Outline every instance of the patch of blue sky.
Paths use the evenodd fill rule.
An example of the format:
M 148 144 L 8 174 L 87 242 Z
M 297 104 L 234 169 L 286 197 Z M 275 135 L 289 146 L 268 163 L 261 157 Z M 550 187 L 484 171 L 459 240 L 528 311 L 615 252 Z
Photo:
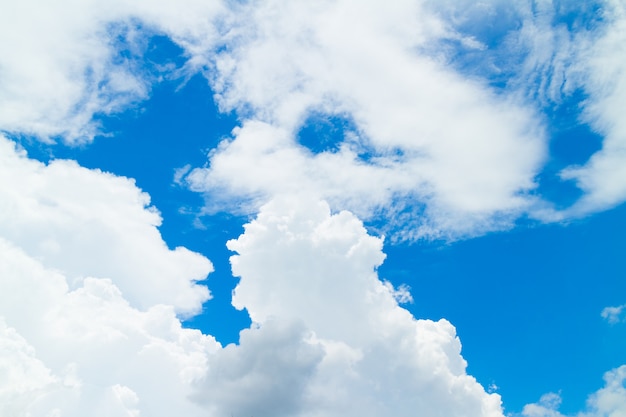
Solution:
M 551 202 L 556 209 L 564 209 L 572 205 L 583 193 L 576 185 L 574 181 L 561 179 L 560 174 L 563 169 L 573 166 L 583 166 L 593 154 L 601 149 L 603 137 L 591 129 L 589 125 L 581 121 L 581 105 L 585 99 L 584 95 L 581 91 L 577 92 L 567 97 L 557 106 L 545 109 L 549 138 L 549 155 L 545 165 L 537 177 L 538 187 L 535 192 L 545 200 Z
M 565 25 L 570 31 L 591 30 L 596 28 L 603 20 L 603 12 L 604 2 L 595 0 L 580 2 L 574 2 L 566 0 L 557 0 L 553 2 L 555 13 L 553 20 L 553 25 Z
M 345 139 L 346 133 L 357 131 L 355 124 L 350 118 L 344 115 L 335 115 L 317 112 L 312 112 L 302 125 L 296 135 L 296 141 L 303 146 L 315 154 L 326 152 L 337 152 L 340 148 Z
M 603 19 L 602 1 L 583 2 L 554 1 L 549 3 L 529 2 L 527 10 L 523 10 L 525 3 L 509 2 L 477 3 L 466 3 L 464 7 L 455 2 L 451 2 L 452 6 L 444 7 L 442 12 L 460 37 L 447 38 L 428 47 L 431 54 L 442 55 L 450 65 L 464 75 L 473 77 L 487 83 L 498 91 L 507 91 L 516 80 L 524 66 L 524 62 L 533 51 L 532 40 L 524 38 L 524 26 L 536 26 L 535 31 L 545 34 L 546 31 L 565 29 L 571 38 L 578 33 L 595 30 Z M 530 91 L 538 89 L 531 86 Z
M 390 160 L 398 161 L 404 158 L 406 151 L 397 147 L 386 149 L 377 148 L 370 144 L 369 139 L 350 116 L 346 114 L 332 114 L 313 111 L 296 132 L 295 138 L 296 142 L 314 154 L 327 153 L 336 153 L 344 146 L 348 146 L 354 152 L 359 161 L 365 164 L 376 164 Z

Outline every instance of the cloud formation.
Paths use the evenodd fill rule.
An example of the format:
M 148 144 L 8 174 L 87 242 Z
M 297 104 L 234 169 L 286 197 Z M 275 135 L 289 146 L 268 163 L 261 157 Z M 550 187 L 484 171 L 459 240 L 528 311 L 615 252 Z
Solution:
M 587 122 L 604 137 L 602 149 L 595 153 L 584 166 L 568 168 L 562 172 L 563 178 L 575 180 L 585 194 L 569 211 L 574 215 L 582 215 L 613 207 L 626 199 L 626 122 L 619 109 L 626 105 L 626 62 L 621 58 L 626 52 L 624 48 L 626 41 L 626 4 L 622 1 L 606 1 L 602 13 L 602 18 L 605 23 L 590 34 L 588 39 L 583 38 L 579 40 L 579 60 L 575 65 L 582 74 L 582 85 L 589 98 L 583 109 L 583 120 Z
M 420 410 L 421 415 L 474 416 L 502 416 L 499 395 L 486 393 L 473 377 L 466 374 L 466 363 L 460 355 L 461 346 L 453 326 L 447 321 L 417 320 L 397 304 L 393 288 L 379 280 L 375 270 L 384 260 L 381 239 L 368 235 L 362 223 L 351 213 L 344 211 L 332 215 L 326 202 L 302 198 L 271 202 L 263 207 L 255 220 L 245 226 L 245 233 L 227 244 L 236 254 L 231 259 L 234 274 L 242 279 L 234 290 L 233 305 L 249 312 L 255 326 L 242 332 L 241 345 L 229 345 L 209 359 L 209 371 L 205 386 L 197 396 L 215 411 L 215 416 L 224 414 L 266 416 L 375 416 L 386 415 L 409 416 Z
M 185 315 L 199 312 L 203 302 L 210 298 L 206 286 L 196 285 L 195 281 L 203 280 L 212 269 L 212 265 L 205 257 L 181 247 L 170 251 L 157 229 L 161 222 L 160 213 L 149 205 L 149 196 L 137 189 L 133 180 L 81 167 L 73 161 L 56 160 L 47 165 L 30 159 L 9 140 L 0 137 L 0 232 L 2 237 L 23 250 L 31 257 L 40 260 L 45 266 L 62 272 L 69 281 L 70 287 L 75 288 L 87 277 L 115 278 L 115 283 L 136 307 L 148 307 L 162 302 L 174 306 L 177 312 Z
M 303 190 L 328 200 L 335 208 L 349 209 L 367 218 L 384 211 L 389 219 L 402 212 L 403 232 L 408 238 L 470 235 L 507 226 L 534 203 L 529 195 L 536 185 L 534 179 L 545 157 L 545 137 L 541 121 L 533 109 L 509 95 L 499 95 L 478 79 L 464 78 L 431 53 L 432 47 L 457 36 L 433 10 L 416 2 L 394 2 L 394 7 L 378 2 L 340 2 L 314 4 L 273 2 L 246 4 L 239 12 L 232 40 L 228 38 L 224 51 L 215 56 L 214 86 L 224 109 L 238 109 L 248 120 L 210 156 L 209 167 L 194 170 L 187 178 L 193 189 L 208 192 L 212 200 L 223 194 L 234 199 L 266 199 Z M 346 131 L 338 149 L 315 153 L 298 143 L 297 132 L 312 112 L 349 119 L 355 127 Z
M 3 379 L 0 401 L 2 416 L 156 415 L 216 416 L 254 412 L 258 416 L 411 415 L 417 407 L 426 415 L 475 416 L 502 416 L 499 395 L 489 394 L 467 373 L 454 327 L 446 321 L 417 320 L 397 304 L 394 287 L 379 280 L 375 271 L 384 259 L 381 239 L 368 235 L 360 220 L 347 211 L 332 214 L 326 202 L 296 198 L 267 204 L 239 238 L 227 244 L 236 254 L 231 260 L 234 273 L 242 278 L 233 296 L 233 305 L 248 310 L 255 325 L 242 332 L 240 345 L 221 346 L 210 336 L 182 327 L 177 314 L 193 314 L 208 295 L 207 289 L 194 283 L 212 270 L 206 258 L 183 249 L 169 250 L 157 232 L 158 213 L 146 207 L 147 199 L 130 180 L 86 169 L 66 160 L 45 165 L 29 159 L 5 138 L 0 146 L 3 199 L 2 236 L 0 243 L 1 364 Z
M 626 20 L 624 2 L 606 0 L 604 23 L 572 34 L 565 25 L 554 27 L 555 5 L 543 1 L 538 11 L 519 2 L 510 10 L 498 2 L 477 5 L 410 1 L 234 2 L 227 6 L 218 1 L 67 2 L 51 5 L 29 0 L 7 5 L 0 15 L 0 37 L 16 40 L 0 44 L 0 131 L 0 212 L 0 414 L 10 416 L 215 416 L 234 415 L 323 417 L 392 415 L 503 416 L 499 394 L 490 394 L 468 374 L 454 326 L 446 321 L 417 320 L 397 304 L 411 295 L 380 280 L 375 270 L 383 262 L 382 239 L 368 234 L 361 219 L 387 218 L 390 230 L 402 238 L 465 237 L 510 227 L 519 216 L 536 214 L 547 205 L 537 193 L 537 178 L 547 158 L 548 140 L 541 108 L 580 87 L 587 95 L 581 118 L 605 137 L 603 147 L 582 166 L 564 169 L 562 178 L 575 180 L 585 194 L 571 209 L 542 218 L 555 220 L 610 208 L 626 199 L 623 109 L 626 73 L 622 56 Z M 99 131 L 98 117 L 122 111 L 149 97 L 152 84 L 161 77 L 204 72 L 221 107 L 239 113 L 241 125 L 209 155 L 208 167 L 193 169 L 185 178 L 190 188 L 207 194 L 208 203 L 225 210 L 242 209 L 256 216 L 239 238 L 231 241 L 233 274 L 242 278 L 233 295 L 233 306 L 249 311 L 254 326 L 242 332 L 240 345 L 221 346 L 209 335 L 182 327 L 180 319 L 198 313 L 211 294 L 200 282 L 213 270 L 209 260 L 184 248 L 169 249 L 158 231 L 161 216 L 131 179 L 84 168 L 72 161 L 55 160 L 46 165 L 28 158 L 8 136 L 88 144 Z M 521 30 L 503 29 L 501 47 L 518 46 L 525 53 L 520 72 L 497 66 L 507 62 L 472 32 L 472 22 L 455 20 L 453 16 L 485 16 L 457 12 L 462 8 L 511 13 L 507 21 L 522 20 Z M 346 120 L 346 127 L 337 145 L 321 151 L 298 142 L 298 134 L 313 114 Z M 606 386 L 591 397 L 585 416 L 624 414 L 624 366 L 605 374 Z M 143 55 L 148 38 L 162 33 L 184 49 L 186 68 L 149 66 Z M 504 88 L 494 88 L 478 69 L 469 77 L 456 66 L 451 48 L 467 56 L 487 56 L 491 75 L 501 69 L 510 79 Z M 558 416 L 558 397 L 551 394 L 522 412 L 528 417 Z M 610 321 L 616 310 L 605 310 Z
M 210 81 L 222 110 L 237 110 L 243 126 L 211 156 L 208 167 L 195 169 L 186 179 L 192 188 L 208 194 L 213 209 L 233 210 L 245 199 L 251 215 L 266 201 L 293 188 L 296 180 L 337 209 L 350 209 L 363 218 L 386 218 L 390 231 L 402 238 L 471 236 L 509 227 L 524 214 L 550 221 L 580 216 L 615 206 L 626 198 L 621 181 L 622 129 L 619 111 L 626 70 L 618 57 L 626 20 L 623 1 L 607 0 L 575 8 L 560 2 L 457 2 L 397 1 L 393 7 L 376 1 L 288 2 L 272 1 L 228 4 L 188 0 L 174 7 L 166 2 L 88 2 L 46 5 L 31 0 L 7 7 L 1 31 L 13 39 L 0 50 L 0 129 L 15 135 L 34 135 L 44 140 L 60 139 L 69 143 L 89 142 L 100 130 L 98 117 L 122 111 L 149 97 L 152 84 L 162 78 L 202 71 Z M 556 213 L 537 191 L 537 179 L 547 159 L 548 139 L 540 109 L 561 103 L 564 98 L 581 89 L 589 98 L 582 105 L 581 120 L 605 137 L 603 148 L 582 165 L 566 167 L 561 173 L 562 181 L 575 181 L 585 195 L 568 210 Z M 312 114 L 347 119 L 350 124 L 337 148 L 318 153 L 299 145 L 296 135 Z M 160 66 L 143 60 L 149 37 L 163 33 L 184 49 L 185 67 Z M 251 157 L 268 161 L 242 178 L 230 167 L 232 158 L 243 160 Z M 280 164 L 286 156 L 299 161 L 282 166 L 281 172 L 266 173 L 262 167 Z M 250 134 L 257 137 L 255 148 L 247 149 Z M 494 88 L 490 81 L 496 77 L 505 88 Z M 603 20 L 591 18 L 597 9 L 603 13 Z

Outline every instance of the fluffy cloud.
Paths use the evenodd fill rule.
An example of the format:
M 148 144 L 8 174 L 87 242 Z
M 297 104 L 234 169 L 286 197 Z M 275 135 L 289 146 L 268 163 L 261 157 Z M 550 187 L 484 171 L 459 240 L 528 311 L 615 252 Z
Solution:
M 171 306 L 156 305 L 144 310 L 133 308 L 109 278 L 86 278 L 78 288 L 70 291 L 65 276 L 45 266 L 2 238 L 0 244 L 0 357 L 1 372 L 0 409 L 3 416 L 75 416 L 86 415 L 111 416 L 156 415 L 171 415 L 184 410 L 185 415 L 199 415 L 200 408 L 187 400 L 193 382 L 201 378 L 206 370 L 206 356 L 220 347 L 212 337 L 203 335 L 197 330 L 183 329 Z
M 15 151 L 15 143 L 0 137 L 0 234 L 46 266 L 61 271 L 68 279 L 72 287 L 78 286 L 83 279 L 89 276 L 115 279 L 115 283 L 135 306 L 144 307 L 166 302 L 171 303 L 179 313 L 190 314 L 199 311 L 201 304 L 209 298 L 208 289 L 194 282 L 205 278 L 213 268 L 207 259 L 182 247 L 170 250 L 162 239 L 157 228 L 162 220 L 157 210 L 149 206 L 149 197 L 135 186 L 132 180 L 82 168 L 72 161 L 56 160 L 47 165 L 28 159 L 24 152 Z
M 147 97 L 152 83 L 176 69 L 151 67 L 142 60 L 147 37 L 164 33 L 185 49 L 188 71 L 205 71 L 222 109 L 238 111 L 242 125 L 210 155 L 208 168 L 195 169 L 186 177 L 188 184 L 228 210 L 245 203 L 247 212 L 261 211 L 242 236 L 231 242 L 233 273 L 242 278 L 233 295 L 234 306 L 247 309 L 255 324 L 241 333 L 241 344 L 222 348 L 212 337 L 181 326 L 180 318 L 197 313 L 210 293 L 198 283 L 212 270 L 209 260 L 184 248 L 169 249 L 158 232 L 161 217 L 131 180 L 84 168 L 71 161 L 54 161 L 47 165 L 29 159 L 12 141 L 0 136 L 0 414 L 11 416 L 265 415 L 296 415 L 305 417 L 404 415 L 447 416 L 503 416 L 498 394 L 489 394 L 468 374 L 454 327 L 448 321 L 417 320 L 397 304 L 411 295 L 378 279 L 376 268 L 383 262 L 382 239 L 367 234 L 358 216 L 370 219 L 382 213 L 392 220 L 390 228 L 406 238 L 467 236 L 510 226 L 517 217 L 536 208 L 535 179 L 546 157 L 546 134 L 535 104 L 507 90 L 496 90 L 478 76 L 466 77 L 454 68 L 444 46 L 453 43 L 476 55 L 489 48 L 460 28 L 449 3 L 403 1 L 231 2 L 228 11 L 220 1 L 58 2 L 53 5 L 27 0 L 2 7 L 0 36 L 15 41 L 0 44 L 0 131 L 52 140 L 58 137 L 70 144 L 90 141 L 99 129 L 95 116 L 120 111 Z M 538 87 L 539 105 L 558 101 L 566 75 L 575 73 L 588 96 L 583 119 L 606 136 L 603 148 L 585 166 L 566 169 L 562 177 L 576 180 L 586 194 L 566 215 L 580 215 L 613 206 L 626 199 L 623 176 L 624 126 L 621 116 L 626 70 L 620 56 L 625 22 L 623 1 L 608 1 L 606 23 L 578 38 L 583 44 L 570 63 L 568 33 L 552 29 L 550 18 L 519 12 L 524 22 L 517 43 L 534 43 L 521 71 L 512 78 Z M 297 133 L 312 113 L 343 118 L 351 124 L 335 148 L 317 153 L 297 142 Z M 624 415 L 624 367 L 607 373 L 606 386 L 591 397 L 588 416 Z M 551 395 L 523 410 L 527 417 L 558 416 L 558 397 Z
M 89 141 L 100 130 L 94 116 L 121 111 L 148 97 L 152 83 L 176 69 L 145 63 L 142 56 L 151 34 L 165 34 L 182 47 L 187 61 L 184 72 L 203 71 L 211 83 L 222 110 L 237 109 L 243 120 L 240 132 L 213 154 L 207 173 L 195 171 L 187 179 L 192 188 L 209 193 L 210 199 L 226 193 L 229 201 L 253 200 L 249 213 L 305 176 L 302 184 L 337 208 L 346 208 L 367 219 L 382 214 L 398 223 L 388 227 L 404 238 L 469 236 L 508 227 L 525 212 L 548 221 L 614 207 L 626 198 L 620 176 L 623 131 L 619 112 L 625 69 L 618 58 L 625 21 L 623 3 L 616 0 L 602 2 L 606 21 L 591 29 L 558 21 L 559 17 L 588 13 L 560 3 L 540 2 L 531 7 L 527 2 L 442 2 L 396 1 L 392 7 L 375 1 L 289 2 L 272 1 L 229 4 L 188 0 L 173 7 L 169 2 L 87 2 L 47 5 L 31 0 L 7 7 L 0 31 L 13 40 L 0 47 L 0 130 L 48 139 L 59 137 L 70 143 Z M 562 172 L 562 180 L 575 180 L 586 195 L 566 213 L 545 212 L 546 204 L 532 195 L 546 155 L 546 133 L 536 108 L 558 102 L 577 88 L 583 88 L 590 99 L 584 104 L 584 120 L 605 136 L 604 148 L 582 167 L 569 167 Z M 348 118 L 355 128 L 345 134 L 338 150 L 315 155 L 298 145 L 296 135 L 311 113 Z M 252 157 L 268 161 L 242 179 L 227 159 Z M 261 168 L 282 163 L 286 156 L 299 160 L 269 174 Z M 257 136 L 258 147 L 241 152 L 235 141 L 248 143 L 250 135 Z M 497 90 L 488 85 L 490 77 L 500 79 L 509 88 Z M 238 207 L 221 204 L 218 209 Z
M 469 236 L 508 227 L 523 214 L 545 221 L 557 221 L 610 208 L 626 200 L 623 183 L 623 121 L 620 113 L 626 69 L 621 58 L 626 14 L 623 2 L 615 0 L 576 5 L 559 2 L 396 2 L 392 8 L 377 2 L 359 2 L 358 7 L 348 0 L 311 5 L 279 2 L 249 3 L 238 8 L 224 46 L 208 65 L 214 69 L 209 75 L 223 109 L 236 109 L 249 120 L 212 154 L 208 167 L 193 171 L 187 179 L 194 190 L 207 192 L 210 200 L 223 195 L 240 205 L 242 200 L 255 203 L 248 210 L 254 212 L 262 202 L 301 186 L 327 200 L 337 209 L 346 208 L 368 219 L 383 213 L 391 231 L 396 218 L 403 238 Z M 536 192 L 536 180 L 546 160 L 547 139 L 539 109 L 556 109 L 580 91 L 588 98 L 579 102 L 582 123 L 604 136 L 603 148 L 582 165 L 565 167 L 559 174 L 563 183 L 574 181 L 584 195 L 568 209 L 556 210 Z M 336 148 L 315 154 L 297 144 L 297 133 L 311 114 L 346 118 L 352 125 Z M 248 176 L 239 169 L 249 158 L 267 163 L 246 164 Z M 494 88 L 486 82 L 494 80 L 505 88 Z M 258 143 L 250 147 L 251 136 Z
M 0 397 L 2 415 L 15 416 L 80 415 L 125 416 L 174 414 L 219 416 L 228 414 L 327 416 L 338 415 L 411 415 L 417 407 L 426 415 L 475 416 L 502 416 L 498 394 L 488 394 L 465 370 L 460 343 L 450 322 L 416 320 L 396 303 L 397 290 L 378 279 L 375 269 L 384 259 L 381 239 L 368 235 L 361 222 L 350 212 L 331 213 L 327 203 L 302 198 L 278 200 L 266 206 L 240 237 L 227 245 L 238 254 L 232 258 L 233 272 L 241 277 L 232 302 L 239 308 L 247 308 L 255 324 L 241 334 L 241 343 L 223 348 L 211 337 L 183 327 L 175 314 L 193 312 L 209 293 L 193 282 L 211 271 L 207 259 L 182 249 L 168 250 L 156 229 L 158 213 L 146 207 L 148 199 L 127 179 L 79 167 L 70 161 L 56 161 L 46 165 L 29 159 L 10 141 L 3 139 L 1 150 L 3 216 L 0 220 L 0 365 L 3 381 Z
M 190 416 L 202 409 L 186 399 L 192 392 L 192 384 L 204 376 L 208 354 L 221 347 L 214 339 L 197 330 L 183 329 L 178 316 L 196 313 L 209 296 L 207 288 L 194 282 L 206 277 L 213 267 L 205 257 L 182 248 L 168 250 L 157 229 L 161 217 L 155 209 L 148 207 L 149 198 L 128 179 L 85 169 L 70 161 L 55 161 L 47 165 L 31 160 L 9 140 L 0 137 L 0 331 L 0 415 L 11 417 L 30 416 L 106 416 L 171 415 L 181 412 Z
M 299 198 L 274 201 L 263 207 L 255 220 L 245 226 L 245 233 L 227 245 L 238 254 L 231 258 L 234 274 L 242 278 L 234 291 L 233 305 L 248 310 L 255 326 L 242 332 L 241 344 L 228 346 L 209 359 L 209 371 L 205 388 L 196 395 L 218 414 L 268 416 L 347 416 L 414 415 L 416 409 L 425 416 L 502 416 L 499 395 L 486 393 L 481 385 L 465 372 L 466 364 L 460 354 L 461 347 L 453 326 L 446 321 L 416 320 L 396 303 L 393 288 L 378 279 L 376 269 L 384 259 L 381 239 L 368 235 L 361 222 L 347 211 L 331 214 L 328 204 L 312 199 Z

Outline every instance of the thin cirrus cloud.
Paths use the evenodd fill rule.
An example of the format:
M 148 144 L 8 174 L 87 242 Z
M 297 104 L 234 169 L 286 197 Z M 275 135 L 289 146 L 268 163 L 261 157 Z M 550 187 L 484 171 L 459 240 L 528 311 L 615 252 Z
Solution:
M 508 21 L 522 20 L 521 30 L 508 29 L 503 44 L 524 58 L 521 70 L 500 67 L 512 57 L 495 54 L 472 30 L 471 22 L 451 18 L 475 7 L 468 2 L 299 2 L 221 3 L 189 0 L 175 5 L 169 2 L 68 2 L 64 5 L 25 1 L 2 6 L 0 35 L 13 41 L 0 43 L 0 129 L 9 136 L 35 136 L 44 141 L 61 140 L 69 144 L 88 143 L 99 133 L 98 117 L 122 111 L 149 97 L 151 85 L 164 77 L 203 71 L 211 84 L 222 111 L 237 110 L 242 124 L 210 154 L 208 167 L 193 169 L 184 179 L 218 209 L 237 210 L 236 204 L 255 216 L 238 239 L 230 240 L 233 273 L 241 278 L 233 296 L 233 306 L 249 311 L 254 326 L 242 332 L 240 344 L 223 347 L 210 336 L 181 326 L 180 318 L 196 314 L 211 294 L 199 283 L 213 270 L 209 259 L 183 248 L 169 249 L 158 231 L 160 215 L 130 179 L 80 167 L 72 161 L 55 161 L 46 165 L 28 158 L 10 138 L 0 137 L 0 379 L 0 412 L 9 416 L 257 415 L 342 416 L 414 415 L 503 416 L 500 395 L 487 392 L 466 370 L 459 339 L 449 321 L 417 320 L 397 304 L 399 291 L 379 279 L 375 269 L 383 262 L 382 239 L 369 235 L 360 219 L 387 218 L 391 232 L 402 238 L 465 237 L 510 227 L 523 214 L 549 220 L 584 215 L 624 201 L 624 126 L 619 110 L 626 96 L 623 46 L 625 18 L 623 1 L 604 1 L 605 21 L 591 28 L 553 27 L 558 7 L 545 1 L 539 13 L 529 13 L 524 2 L 479 4 L 487 14 L 466 14 L 480 20 L 506 9 Z M 565 168 L 562 178 L 575 180 L 585 194 L 569 209 L 557 213 L 537 193 L 537 177 L 549 155 L 542 105 L 564 97 L 580 87 L 589 95 L 580 118 L 605 136 L 604 147 L 582 166 Z M 336 149 L 318 152 L 298 143 L 297 136 L 312 112 L 346 119 L 350 125 Z M 484 55 L 493 72 L 508 72 L 510 84 L 497 90 L 476 72 L 469 78 L 455 68 L 444 46 L 454 44 L 466 55 Z M 143 59 L 146 38 L 163 33 L 185 50 L 185 68 L 149 66 Z M 588 416 L 623 412 L 623 367 L 606 373 L 606 387 L 592 395 Z M 523 410 L 525 416 L 560 416 L 554 394 Z M 537 86 L 538 95 L 528 94 L 527 85 Z

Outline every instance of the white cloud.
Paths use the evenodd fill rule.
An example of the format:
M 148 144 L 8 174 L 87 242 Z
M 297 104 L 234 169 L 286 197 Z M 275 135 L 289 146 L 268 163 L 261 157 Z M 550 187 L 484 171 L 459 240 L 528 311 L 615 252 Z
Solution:
M 12 142 L 0 137 L 0 234 L 46 265 L 63 272 L 70 281 L 70 286 L 75 287 L 87 276 L 115 279 L 115 284 L 135 306 L 145 307 L 164 302 L 172 303 L 179 313 L 188 314 L 199 311 L 201 304 L 209 298 L 208 290 L 194 281 L 203 280 L 212 269 L 211 263 L 205 258 L 182 247 L 170 250 L 162 239 L 157 229 L 161 221 L 159 213 L 149 205 L 149 196 L 138 189 L 132 180 L 82 168 L 72 161 L 56 160 L 47 165 L 28 159 L 23 153 L 17 152 Z
M 178 315 L 195 314 L 209 295 L 207 288 L 194 283 L 212 271 L 211 263 L 204 257 L 183 248 L 168 249 L 157 230 L 161 218 L 155 209 L 148 207 L 149 198 L 128 179 L 80 167 L 72 161 L 55 161 L 47 165 L 29 159 L 10 141 L 0 136 L 0 379 L 0 415 L 9 417 L 34 416 L 80 416 L 125 417 L 141 415 L 202 415 L 202 408 L 188 400 L 194 385 L 206 372 L 208 355 L 221 347 L 213 338 L 197 330 L 183 329 Z
M 233 304 L 248 311 L 257 327 L 243 332 L 240 346 L 230 345 L 211 358 L 206 386 L 197 396 L 213 407 L 216 415 L 245 415 L 253 412 L 255 416 L 291 415 L 306 416 L 409 416 L 420 410 L 420 415 L 473 416 L 502 416 L 499 394 L 488 394 L 465 370 L 467 365 L 460 354 L 461 347 L 453 326 L 446 321 L 416 320 L 396 303 L 394 289 L 377 278 L 376 269 L 384 259 L 381 239 L 368 235 L 361 222 L 346 210 L 332 215 L 326 202 L 299 198 L 275 200 L 262 208 L 256 220 L 246 225 L 244 234 L 227 245 L 237 253 L 231 260 L 234 274 L 242 278 L 234 291 Z
M 3 416 L 16 416 L 29 406 L 33 398 L 41 394 L 49 385 L 53 384 L 55 380 L 43 363 L 35 357 L 34 350 L 32 346 L 12 328 L 8 327 L 0 316 L 0 411 Z
M 621 111 L 626 104 L 626 63 L 623 58 L 626 53 L 626 4 L 622 1 L 607 0 L 602 15 L 605 23 L 579 40 L 580 48 L 576 69 L 581 72 L 581 83 L 589 97 L 584 107 L 583 119 L 604 137 L 602 149 L 594 154 L 587 163 L 579 167 L 570 167 L 562 172 L 563 178 L 574 180 L 586 194 L 569 210 L 571 215 L 578 216 L 614 207 L 626 200 L 626 122 Z
M 586 410 L 580 412 L 574 415 L 580 417 L 621 417 L 626 416 L 626 390 L 624 383 L 626 380 L 626 365 L 623 365 L 604 374 L 605 386 L 589 396 Z M 558 411 L 561 401 L 559 394 L 550 393 L 543 396 L 538 403 L 530 404 L 526 405 L 522 413 L 523 417 L 566 417 Z
M 166 32 L 191 52 L 214 41 L 215 24 L 221 9 L 221 2 L 190 0 L 174 4 L 167 1 L 100 1 L 96 0 L 45 2 L 34 0 L 4 3 L 0 17 L 0 38 L 8 40 L 0 45 L 0 130 L 18 134 L 34 135 L 44 140 L 51 140 L 58 136 L 68 143 L 89 142 L 99 130 L 98 123 L 92 119 L 94 115 L 118 112 L 148 96 L 151 84 L 158 74 L 150 74 L 141 61 L 147 34 Z M 128 50 L 125 56 L 119 54 L 119 48 Z
M 3 416 L 122 416 L 183 414 L 189 416 L 253 413 L 260 416 L 411 415 L 417 407 L 424 415 L 475 416 L 502 416 L 499 395 L 487 393 L 465 370 L 460 343 L 450 322 L 417 320 L 397 304 L 396 298 L 406 299 L 406 291 L 379 280 L 374 269 L 383 261 L 382 240 L 368 235 L 361 222 L 348 211 L 331 215 L 328 204 L 309 199 L 281 200 L 264 207 L 256 220 L 247 225 L 245 233 L 228 246 L 239 253 L 232 258 L 233 271 L 242 277 L 232 300 L 238 308 L 247 308 L 256 324 L 242 333 L 240 345 L 221 348 L 212 337 L 182 327 L 175 311 L 192 312 L 207 295 L 206 288 L 192 284 L 200 272 L 205 276 L 211 266 L 205 258 L 187 251 L 166 249 L 157 230 L 159 214 L 146 208 L 147 198 L 127 179 L 79 167 L 68 161 L 56 161 L 47 166 L 29 159 L 4 138 L 0 146 L 3 214 L 0 220 L 0 365 L 9 387 L 0 391 Z
M 600 315 L 605 319 L 611 324 L 616 324 L 623 320 L 622 313 L 626 308 L 626 304 L 618 306 L 612 307 L 610 306 L 603 309 Z
M 359 220 L 347 211 L 331 215 L 328 205 L 315 199 L 289 198 L 267 205 L 239 238 L 227 244 L 238 253 L 232 259 L 234 273 L 242 277 L 233 297 L 234 306 L 247 309 L 256 325 L 241 334 L 241 344 L 223 348 L 211 337 L 183 327 L 176 314 L 193 314 L 208 295 L 207 289 L 194 283 L 212 270 L 208 259 L 185 249 L 168 250 L 158 231 L 159 213 L 148 207 L 149 199 L 128 179 L 84 168 L 71 161 L 54 161 L 47 165 L 29 159 L 4 137 L 0 143 L 0 368 L 9 388 L 0 390 L 2 416 L 126 416 L 153 415 L 219 416 L 254 412 L 257 416 L 412 415 L 417 407 L 424 415 L 475 416 L 502 416 L 499 395 L 487 393 L 467 372 L 454 327 L 446 321 L 416 320 L 395 301 L 410 299 L 407 290 L 379 280 L 375 270 L 383 261 L 382 240 L 369 235 Z
M 552 0 L 539 2 L 512 2 L 507 9 L 507 13 L 499 12 L 505 19 L 512 14 L 520 23 L 520 30 L 511 30 L 500 47 L 485 54 L 487 60 L 497 57 L 501 66 L 498 70 L 510 75 L 506 86 L 520 91 L 538 105 L 551 110 L 557 109 L 575 93 L 581 93 L 585 98 L 577 103 L 581 113 L 578 123 L 589 125 L 592 131 L 603 136 L 602 148 L 590 156 L 586 162 L 564 168 L 560 173 L 561 181 L 574 181 L 584 194 L 572 206 L 559 212 L 547 210 L 543 207 L 534 208 L 530 214 L 546 221 L 552 221 L 580 217 L 611 208 L 626 201 L 626 176 L 624 158 L 626 147 L 626 126 L 620 110 L 626 102 L 626 65 L 623 60 L 626 37 L 626 4 L 621 0 L 608 0 L 580 3 L 557 2 Z M 488 4 L 494 5 L 500 3 L 496 1 Z
M 448 37 L 458 38 L 434 12 L 416 2 L 361 2 L 344 1 L 309 4 L 302 2 L 266 2 L 243 6 L 226 49 L 215 57 L 214 85 L 223 108 L 235 108 L 251 118 L 211 155 L 208 168 L 193 170 L 188 179 L 194 189 L 209 192 L 210 200 L 224 194 L 235 199 L 260 199 L 260 204 L 270 198 L 300 190 L 320 196 L 339 209 L 346 208 L 366 218 L 386 210 L 389 219 L 402 212 L 407 237 L 470 235 L 508 226 L 535 201 L 526 195 L 535 187 L 534 179 L 546 155 L 542 123 L 533 110 L 510 97 L 496 94 L 483 82 L 464 78 L 427 52 Z M 313 154 L 296 143 L 295 134 L 311 111 L 346 117 L 355 122 L 357 132 L 347 133 L 340 151 Z M 358 156 L 369 152 L 369 160 Z
M 257 155 L 247 151 L 238 155 L 234 143 L 215 153 L 208 173 L 189 176 L 192 187 L 215 195 L 227 192 L 232 199 L 260 199 L 255 207 L 297 182 L 287 178 L 313 177 L 303 183 L 337 208 L 347 208 L 365 218 L 382 213 L 401 224 L 411 224 L 398 234 L 405 238 L 469 236 L 507 227 L 525 211 L 549 221 L 609 208 L 626 199 L 620 180 L 621 130 L 619 110 L 625 71 L 618 52 L 624 30 L 624 5 L 618 1 L 606 1 L 606 23 L 591 31 L 556 23 L 554 18 L 572 11 L 570 6 L 543 1 L 532 8 L 525 2 L 431 2 L 395 1 L 393 6 L 379 2 L 267 2 L 224 5 L 219 1 L 188 0 L 175 6 L 168 2 L 74 2 L 47 4 L 29 0 L 6 7 L 0 31 L 9 39 L 0 49 L 0 129 L 15 134 L 32 134 L 44 139 L 59 136 L 72 143 L 90 140 L 99 128 L 92 116 L 120 111 L 148 96 L 151 84 L 160 77 L 142 64 L 143 49 L 150 34 L 163 32 L 185 49 L 188 71 L 205 71 L 223 109 L 238 109 L 244 119 L 242 133 L 266 123 L 276 129 L 284 145 L 283 157 L 296 157 L 301 164 L 287 164 L 271 184 L 258 185 L 269 173 L 255 171 L 251 178 L 232 178 L 241 174 L 216 161 L 224 151 L 234 158 L 263 157 L 269 166 L 282 161 L 273 151 L 274 141 L 261 131 Z M 545 136 L 541 119 L 531 107 L 556 102 L 582 84 L 589 96 L 584 119 L 606 136 L 604 147 L 586 166 L 564 169 L 562 178 L 575 180 L 587 194 L 571 210 L 563 213 L 544 212 L 545 205 L 530 195 L 546 155 Z M 294 135 L 311 111 L 350 118 L 359 130 L 345 139 L 346 153 L 339 155 L 312 155 L 295 146 Z M 459 50 L 468 56 L 484 56 L 489 75 L 508 74 L 509 87 L 527 92 L 523 101 L 503 90 L 497 93 L 474 72 L 470 78 L 454 71 L 449 61 Z M 488 19 L 499 20 L 494 30 L 503 44 L 492 51 L 475 36 Z M 121 46 L 132 51 L 122 60 L 118 52 Z M 366 161 L 357 155 L 364 151 L 375 157 Z M 523 104 L 530 96 L 535 104 Z M 527 57 L 520 65 L 517 55 Z
M 0 366 L 4 380 L 0 392 L 0 409 L 6 417 L 63 415 L 127 416 L 138 415 L 138 410 L 151 415 L 171 415 L 185 410 L 185 415 L 199 415 L 201 409 L 188 401 L 193 382 L 201 378 L 206 370 L 206 356 L 220 347 L 212 337 L 203 335 L 197 330 L 183 329 L 171 306 L 156 305 L 142 311 L 132 307 L 111 280 L 102 278 L 86 278 L 78 288 L 70 291 L 64 275 L 44 267 L 41 263 L 4 239 L 0 239 L 0 331 Z

